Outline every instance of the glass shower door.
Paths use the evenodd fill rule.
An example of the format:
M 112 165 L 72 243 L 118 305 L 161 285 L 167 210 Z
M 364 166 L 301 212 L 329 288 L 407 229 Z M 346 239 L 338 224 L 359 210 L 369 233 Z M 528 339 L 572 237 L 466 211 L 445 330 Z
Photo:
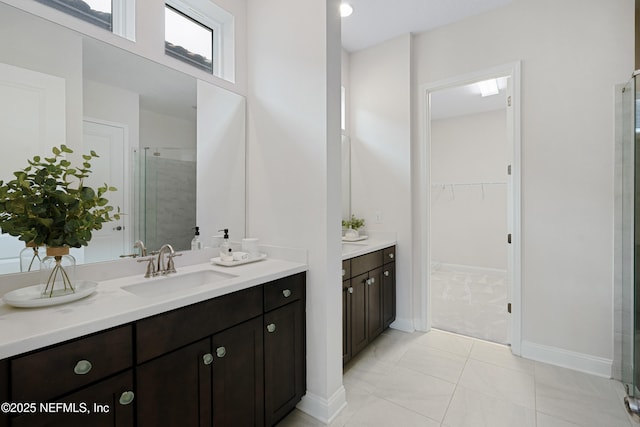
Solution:
M 136 151 L 135 155 L 137 207 L 136 238 L 143 241 L 149 251 L 158 250 L 164 243 L 169 243 L 177 250 L 185 250 L 190 249 L 190 244 L 193 237 L 196 224 L 196 151 L 191 149 L 172 147 L 147 147 Z
M 619 198 L 616 208 L 620 213 L 615 217 L 619 223 L 616 229 L 616 237 L 619 242 L 616 246 L 618 253 L 616 260 L 616 269 L 620 286 L 620 295 L 622 302 L 621 312 L 618 318 L 621 323 L 619 330 L 621 335 L 621 381 L 626 384 L 628 396 L 624 400 L 630 413 L 636 417 L 640 414 L 640 311 L 640 253 L 638 249 L 640 242 L 640 148 L 638 139 L 640 124 L 637 105 L 640 98 L 637 93 L 636 74 L 624 87 L 617 106 L 617 112 L 620 116 L 617 122 L 618 129 L 616 143 L 616 168 L 619 172 L 616 193 Z

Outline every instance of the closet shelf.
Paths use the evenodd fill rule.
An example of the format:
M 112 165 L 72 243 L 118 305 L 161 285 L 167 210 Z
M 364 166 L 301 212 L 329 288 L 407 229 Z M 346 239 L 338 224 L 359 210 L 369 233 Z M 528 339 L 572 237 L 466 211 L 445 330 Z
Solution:
M 432 188 L 433 187 L 459 186 L 492 185 L 505 185 L 508 183 L 505 181 L 489 181 L 485 182 L 446 182 L 448 183 L 441 182 L 437 182 L 431 183 Z

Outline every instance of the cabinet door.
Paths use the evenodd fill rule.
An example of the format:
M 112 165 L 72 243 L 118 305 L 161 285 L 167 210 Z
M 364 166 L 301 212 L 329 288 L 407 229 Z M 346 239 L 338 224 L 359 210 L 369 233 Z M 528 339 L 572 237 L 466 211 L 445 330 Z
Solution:
M 395 268 L 395 263 L 384 264 L 382 280 L 383 288 L 382 292 L 383 294 L 383 314 L 384 328 L 386 328 L 395 320 L 396 314 L 396 291 Z
M 382 267 L 369 272 L 369 277 L 367 282 L 367 312 L 368 316 L 367 323 L 368 340 L 371 341 L 383 331 L 384 326 L 382 310 L 383 310 L 383 294 Z
M 345 280 L 343 283 L 343 296 L 342 300 L 343 304 L 343 320 L 342 324 L 343 332 L 343 364 L 346 364 L 351 358 L 351 343 L 352 335 L 351 331 L 352 325 L 351 317 L 352 313 L 351 309 L 353 288 L 351 286 L 351 280 Z
M 114 377 L 99 382 L 62 398 L 57 401 L 64 404 L 66 409 L 62 409 L 52 402 L 47 406 L 51 412 L 42 412 L 38 406 L 38 411 L 32 415 L 23 415 L 12 420 L 12 427 L 83 427 L 87 426 L 98 427 L 128 427 L 134 425 L 134 410 L 133 377 L 132 371 L 127 371 Z
M 264 426 L 264 381 L 262 315 L 219 333 L 212 337 L 212 348 L 215 359 L 212 365 L 213 369 L 213 426 Z M 191 425 L 185 422 L 175 425 Z
M 9 363 L 8 359 L 0 360 L 0 403 L 9 401 L 9 396 L 10 384 L 9 380 L 10 376 L 9 371 Z M 0 427 L 6 427 L 9 423 L 8 418 L 8 414 L 0 412 Z
M 362 350 L 367 345 L 368 341 L 367 312 L 367 291 L 369 275 L 365 273 L 351 279 L 351 284 L 353 291 L 351 295 L 351 356 L 352 358 Z
M 211 426 L 212 422 L 211 404 L 212 368 L 211 344 L 209 339 L 205 339 L 165 355 L 139 366 L 136 371 L 137 385 L 136 399 L 137 403 L 137 425 L 141 427 L 146 426 Z
M 305 368 L 305 323 L 303 302 L 299 300 L 265 314 L 264 319 L 264 330 L 265 402 L 265 425 L 272 426 L 290 412 L 300 400 L 305 392 L 306 387 Z

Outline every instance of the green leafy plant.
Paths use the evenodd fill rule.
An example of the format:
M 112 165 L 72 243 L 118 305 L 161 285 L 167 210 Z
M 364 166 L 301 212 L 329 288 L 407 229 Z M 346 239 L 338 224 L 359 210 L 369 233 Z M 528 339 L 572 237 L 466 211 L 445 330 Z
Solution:
M 58 247 L 64 246 L 77 248 L 87 245 L 92 236 L 92 231 L 100 230 L 105 222 L 120 219 L 120 210 L 108 205 L 108 200 L 102 195 L 117 189 L 106 184 L 96 189 L 83 185 L 83 181 L 91 172 L 90 160 L 99 156 L 93 151 L 83 157 L 82 167 L 75 167 L 65 158 L 65 154 L 74 152 L 65 145 L 52 148 L 53 157 L 34 156 L 32 160 L 28 160 L 28 167 L 13 173 L 15 178 L 6 182 L 0 180 L 0 227 L 3 232 L 39 246 Z
M 348 220 L 342 220 L 342 227 L 345 228 L 351 228 L 355 230 L 357 230 L 365 226 L 365 219 L 354 217 L 356 216 L 352 214 L 350 219 Z

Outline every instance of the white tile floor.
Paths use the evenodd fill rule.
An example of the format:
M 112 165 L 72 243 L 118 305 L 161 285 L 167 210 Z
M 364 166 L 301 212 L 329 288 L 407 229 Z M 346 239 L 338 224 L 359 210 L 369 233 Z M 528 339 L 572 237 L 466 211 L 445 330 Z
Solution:
M 405 333 L 393 330 L 387 330 L 347 366 L 344 376 L 348 405 L 329 426 L 334 427 L 414 427 L 609 427 L 640 427 L 629 418 L 623 406 L 624 388 L 619 382 L 512 356 L 509 347 L 436 330 L 426 333 Z M 296 409 L 277 427 L 319 427 L 325 425 Z

